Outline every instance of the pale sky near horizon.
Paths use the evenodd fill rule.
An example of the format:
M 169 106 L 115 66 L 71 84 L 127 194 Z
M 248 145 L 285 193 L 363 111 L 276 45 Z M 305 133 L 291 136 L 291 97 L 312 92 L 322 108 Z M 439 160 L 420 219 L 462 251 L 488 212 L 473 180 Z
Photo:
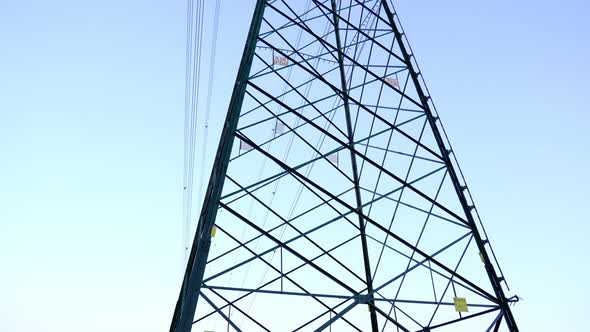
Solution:
M 162 331 L 168 329 L 183 275 L 181 227 L 186 11 L 186 1 L 136 0 L 89 2 L 68 0 L 24 2 L 4 0 L 0 6 L 0 331 Z M 521 331 L 585 331 L 586 300 L 590 294 L 587 276 L 589 222 L 585 211 L 590 183 L 590 139 L 587 82 L 590 76 L 590 5 L 583 0 L 549 1 L 400 1 L 395 4 L 458 157 L 510 286 L 524 301 L 513 306 Z M 255 1 L 222 0 L 222 4 L 209 152 L 214 152 Z

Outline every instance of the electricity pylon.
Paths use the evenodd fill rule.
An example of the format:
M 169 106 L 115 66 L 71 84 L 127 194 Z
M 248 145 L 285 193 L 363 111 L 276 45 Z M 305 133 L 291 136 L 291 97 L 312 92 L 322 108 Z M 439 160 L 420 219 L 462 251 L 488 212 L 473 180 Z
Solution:
M 359 331 L 518 331 L 503 287 L 504 280 L 455 157 L 391 3 L 386 0 L 308 0 L 261 0 L 257 1 L 206 194 L 170 331 Z

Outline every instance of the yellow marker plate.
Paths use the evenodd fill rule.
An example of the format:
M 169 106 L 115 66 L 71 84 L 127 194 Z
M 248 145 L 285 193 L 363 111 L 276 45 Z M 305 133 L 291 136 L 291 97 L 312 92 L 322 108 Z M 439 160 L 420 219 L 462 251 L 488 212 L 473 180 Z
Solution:
M 468 306 L 466 300 L 466 298 L 460 297 L 455 297 L 454 300 L 455 310 L 458 312 L 468 312 Z

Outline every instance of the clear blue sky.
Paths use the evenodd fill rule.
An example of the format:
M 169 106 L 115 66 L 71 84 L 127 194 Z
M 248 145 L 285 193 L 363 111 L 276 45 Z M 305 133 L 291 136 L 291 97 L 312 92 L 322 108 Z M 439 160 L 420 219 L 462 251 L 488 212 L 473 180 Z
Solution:
M 0 331 L 162 331 L 168 328 L 182 277 L 181 218 L 186 1 L 33 1 L 0 1 Z M 395 3 L 485 223 L 513 291 L 526 299 L 513 309 L 523 331 L 584 331 L 589 290 L 587 193 L 590 182 L 590 143 L 587 83 L 590 78 L 590 5 L 583 0 L 547 1 L 428 1 L 402 0 Z M 254 1 L 223 0 L 210 141 L 216 142 L 241 52 Z

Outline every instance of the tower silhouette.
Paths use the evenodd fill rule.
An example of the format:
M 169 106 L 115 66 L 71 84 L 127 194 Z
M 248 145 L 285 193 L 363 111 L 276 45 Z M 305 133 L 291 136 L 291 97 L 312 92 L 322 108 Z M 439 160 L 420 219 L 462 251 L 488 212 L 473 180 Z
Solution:
M 254 13 L 209 182 L 170 331 L 374 331 L 518 331 L 503 285 L 504 281 L 474 203 L 390 0 L 308 0 L 257 0 Z

